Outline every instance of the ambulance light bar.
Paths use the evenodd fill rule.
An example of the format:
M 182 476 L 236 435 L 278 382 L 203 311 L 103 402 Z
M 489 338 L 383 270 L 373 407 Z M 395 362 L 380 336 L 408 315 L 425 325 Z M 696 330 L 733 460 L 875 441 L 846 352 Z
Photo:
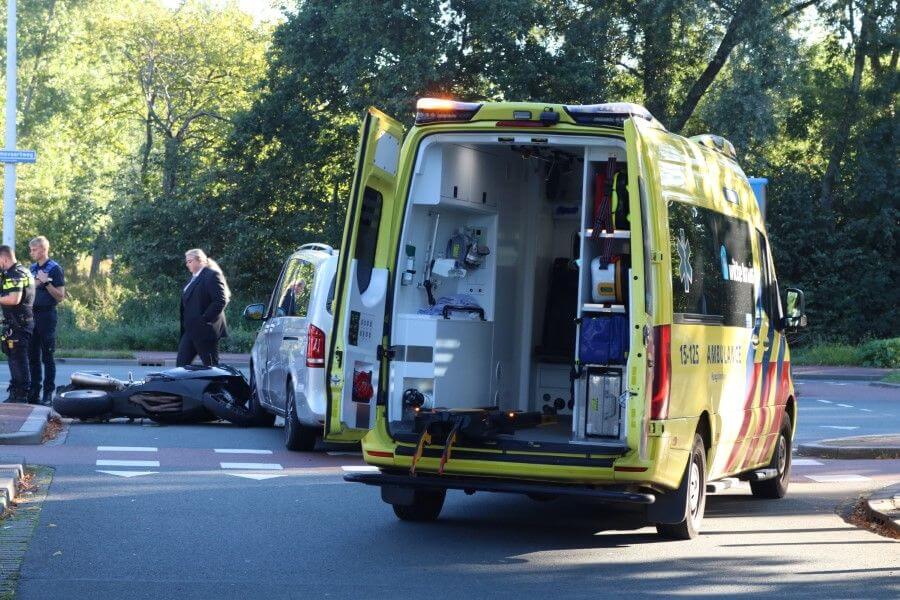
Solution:
M 439 123 L 442 122 L 465 121 L 471 120 L 483 105 L 479 103 L 460 102 L 452 100 L 435 98 L 422 98 L 417 101 L 416 125 Z
M 732 143 L 721 136 L 712 134 L 703 134 L 694 136 L 689 139 L 703 146 L 714 150 L 721 153 L 730 158 L 736 160 L 736 151 Z
M 618 102 L 588 105 L 567 105 L 563 108 L 576 123 L 584 125 L 610 125 L 618 127 L 623 126 L 626 119 L 633 117 L 639 117 L 655 123 L 654 118 L 650 112 L 642 106 L 631 103 Z

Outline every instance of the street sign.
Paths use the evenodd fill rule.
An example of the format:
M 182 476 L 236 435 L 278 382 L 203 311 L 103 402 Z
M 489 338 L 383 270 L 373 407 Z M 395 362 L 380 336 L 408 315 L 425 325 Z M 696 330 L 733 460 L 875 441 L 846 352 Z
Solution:
M 36 150 L 0 150 L 0 163 L 36 163 Z

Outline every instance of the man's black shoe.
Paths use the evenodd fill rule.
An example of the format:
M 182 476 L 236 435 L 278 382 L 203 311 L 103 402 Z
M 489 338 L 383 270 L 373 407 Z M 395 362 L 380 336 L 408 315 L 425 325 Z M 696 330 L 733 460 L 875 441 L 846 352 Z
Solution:
M 53 397 L 54 395 L 52 391 L 48 392 L 45 392 L 42 397 L 41 404 L 46 406 L 50 406 L 52 405 Z

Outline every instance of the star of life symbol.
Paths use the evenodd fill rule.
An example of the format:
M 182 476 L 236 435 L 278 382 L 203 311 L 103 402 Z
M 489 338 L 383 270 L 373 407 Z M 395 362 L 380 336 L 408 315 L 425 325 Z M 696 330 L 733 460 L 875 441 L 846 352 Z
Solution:
M 679 236 L 677 242 L 677 249 L 680 260 L 680 278 L 684 286 L 685 293 L 689 293 L 690 286 L 693 278 L 693 271 L 690 262 L 690 258 L 691 252 L 688 240 L 683 229 L 679 229 Z

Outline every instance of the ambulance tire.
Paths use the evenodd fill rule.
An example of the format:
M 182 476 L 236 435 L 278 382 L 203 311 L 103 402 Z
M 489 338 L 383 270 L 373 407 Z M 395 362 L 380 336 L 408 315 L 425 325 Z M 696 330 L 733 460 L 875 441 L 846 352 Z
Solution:
M 392 504 L 392 508 L 398 518 L 405 521 L 422 522 L 429 522 L 437 519 L 442 509 L 446 495 L 446 490 L 424 490 L 418 489 L 414 491 L 412 504 L 406 505 Z
M 662 537 L 675 540 L 686 540 L 696 538 L 699 532 L 705 509 L 706 497 L 706 450 L 702 437 L 696 433 L 690 457 L 681 485 L 687 488 L 678 490 L 686 493 L 685 519 L 679 523 L 669 524 L 660 523 L 656 524 L 658 534 Z
M 768 467 L 776 469 L 778 474 L 775 478 L 759 481 L 750 481 L 751 491 L 754 497 L 764 499 L 780 499 L 786 495 L 790 479 L 791 461 L 791 438 L 792 424 L 789 415 L 785 414 L 781 426 L 773 457 Z

